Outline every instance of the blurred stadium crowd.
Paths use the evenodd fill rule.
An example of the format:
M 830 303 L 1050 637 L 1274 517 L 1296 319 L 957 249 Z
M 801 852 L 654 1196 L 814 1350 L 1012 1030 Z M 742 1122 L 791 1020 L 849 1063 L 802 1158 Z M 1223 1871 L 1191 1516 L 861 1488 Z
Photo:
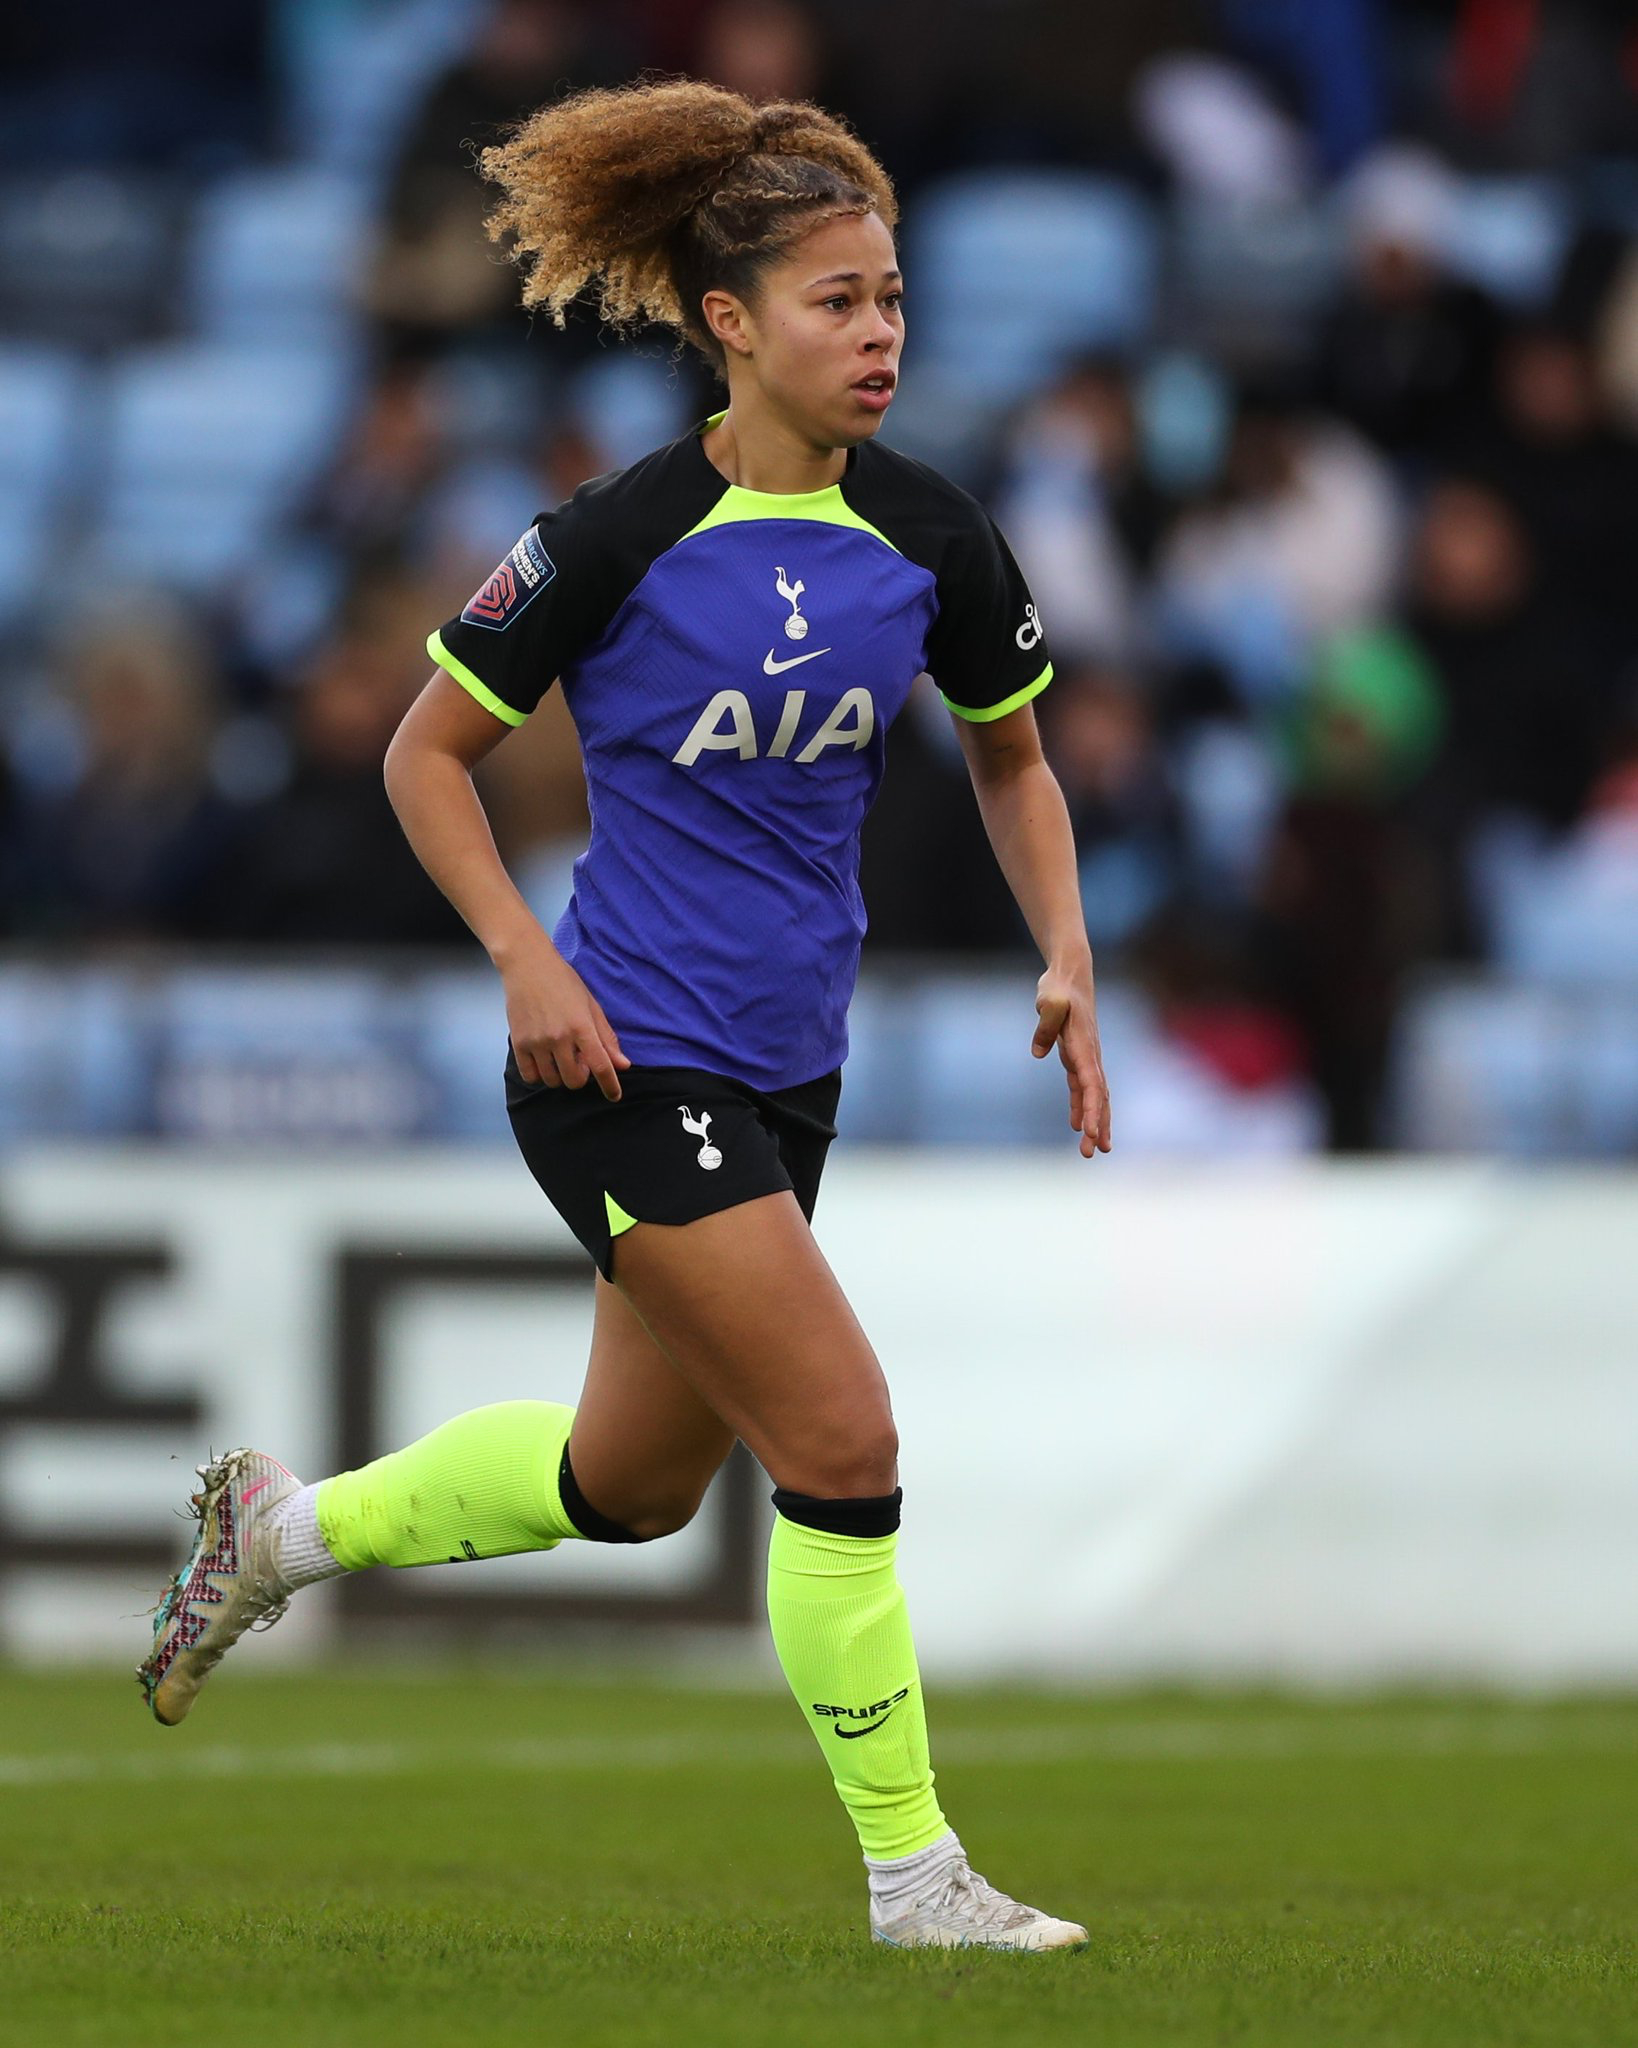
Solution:
M 1031 577 L 1059 671 L 1037 710 L 1077 824 L 1088 922 L 1100 960 L 1215 1101 L 1270 1104 L 1269 1145 L 1493 1142 L 1495 1114 L 1531 1149 L 1630 1150 L 1638 1125 L 1638 605 L 1638 37 L 1627 6 L 1583 0 L 806 0 L 178 0 L 148 15 L 66 0 L 0 28 L 0 938 L 81 958 L 137 945 L 458 947 L 465 934 L 404 847 L 379 784 L 383 746 L 426 672 L 424 633 L 461 604 L 537 510 L 703 418 L 718 402 L 704 369 L 656 334 L 617 350 L 581 312 L 563 335 L 517 311 L 514 275 L 485 240 L 470 147 L 562 90 L 679 69 L 763 97 L 814 97 L 850 120 L 900 184 L 908 330 L 904 383 L 883 435 L 981 494 Z M 864 858 L 876 958 L 1025 956 L 1029 947 L 985 845 L 949 725 L 931 692 L 899 722 Z M 544 918 L 555 918 L 585 823 L 572 730 L 555 698 L 481 773 L 499 844 Z M 1579 1125 L 1563 1097 L 1583 1085 L 1597 1096 Z M 1495 1086 L 1450 1079 L 1489 1058 Z

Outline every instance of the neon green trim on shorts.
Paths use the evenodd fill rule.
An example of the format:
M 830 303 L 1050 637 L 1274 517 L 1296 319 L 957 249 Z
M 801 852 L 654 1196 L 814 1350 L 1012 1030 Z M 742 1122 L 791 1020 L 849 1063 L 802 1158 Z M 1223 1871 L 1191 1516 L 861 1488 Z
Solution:
M 994 721 L 1020 707 L 1040 693 L 1053 678 L 1053 666 L 1050 662 L 1037 678 L 996 705 L 975 709 L 962 706 L 940 693 L 947 708 L 964 719 L 977 723 Z
M 618 1236 L 633 1227 L 639 1220 L 626 1212 L 615 1200 L 612 1195 L 605 1191 L 605 1204 L 611 1237 Z
M 437 629 L 427 639 L 426 650 L 436 664 L 445 670 L 480 704 L 503 722 L 513 726 L 521 726 L 529 715 L 507 705 L 497 696 L 463 663 L 446 648 Z

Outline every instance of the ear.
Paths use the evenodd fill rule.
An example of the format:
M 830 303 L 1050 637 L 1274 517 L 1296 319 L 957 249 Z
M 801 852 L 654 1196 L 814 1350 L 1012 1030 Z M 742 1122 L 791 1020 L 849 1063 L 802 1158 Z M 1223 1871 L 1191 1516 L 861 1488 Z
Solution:
M 719 289 L 713 289 L 703 295 L 701 303 L 702 314 L 708 329 L 730 355 L 748 356 L 753 352 L 754 340 L 749 314 L 742 301 L 732 294 Z

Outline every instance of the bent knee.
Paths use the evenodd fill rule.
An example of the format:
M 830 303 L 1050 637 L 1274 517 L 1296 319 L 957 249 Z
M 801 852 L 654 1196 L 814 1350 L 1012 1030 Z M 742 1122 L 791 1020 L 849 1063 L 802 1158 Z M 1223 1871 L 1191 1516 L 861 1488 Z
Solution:
M 634 1487 L 608 1512 L 610 1520 L 623 1529 L 632 1541 L 650 1542 L 678 1532 L 690 1524 L 699 1511 L 713 1475 L 691 1474 L 662 1481 L 657 1476 L 646 1486 Z
M 844 1431 L 812 1440 L 781 1461 L 784 1470 L 774 1475 L 778 1484 L 819 1499 L 875 1498 L 891 1492 L 895 1486 L 899 1441 L 890 1413 L 877 1418 L 855 1422 Z
M 689 1499 L 655 1503 L 620 1519 L 635 1541 L 646 1543 L 677 1533 L 690 1524 L 699 1510 L 703 1496 Z

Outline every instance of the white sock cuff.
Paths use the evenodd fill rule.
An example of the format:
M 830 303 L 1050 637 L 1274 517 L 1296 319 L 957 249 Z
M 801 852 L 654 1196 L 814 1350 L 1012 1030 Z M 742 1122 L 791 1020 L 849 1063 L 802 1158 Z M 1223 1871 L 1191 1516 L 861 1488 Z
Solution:
M 278 1567 L 280 1576 L 294 1589 L 342 1574 L 347 1568 L 338 1561 L 324 1542 L 317 1519 L 318 1483 L 306 1485 L 280 1502 L 269 1524 L 278 1537 Z
M 907 1856 L 890 1859 L 864 1858 L 869 1875 L 868 1880 L 871 1896 L 880 1906 L 897 1903 L 914 1896 L 935 1877 L 964 1856 L 961 1842 L 953 1830 L 948 1830 L 930 1845 Z

